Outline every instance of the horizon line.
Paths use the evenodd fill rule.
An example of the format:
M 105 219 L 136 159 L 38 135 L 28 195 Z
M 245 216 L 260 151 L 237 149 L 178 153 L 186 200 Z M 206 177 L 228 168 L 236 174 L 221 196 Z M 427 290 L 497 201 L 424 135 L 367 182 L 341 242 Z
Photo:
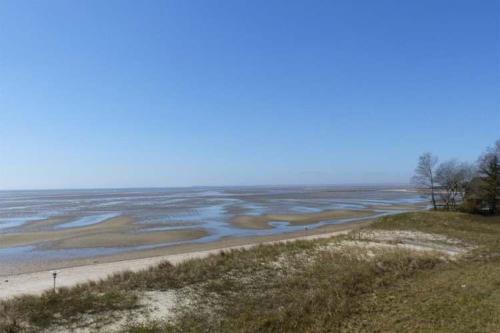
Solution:
M 50 188 L 8 188 L 4 189 L 0 188 L 0 192 L 19 191 L 66 191 L 89 190 L 123 190 L 146 189 L 177 189 L 200 188 L 213 188 L 257 187 L 311 187 L 356 186 L 411 186 L 411 182 L 368 182 L 364 183 L 358 182 L 351 182 L 349 183 L 336 183 L 314 184 L 266 184 L 244 185 L 195 185 L 173 186 L 140 186 L 108 187 L 70 187 L 62 188 L 58 187 Z

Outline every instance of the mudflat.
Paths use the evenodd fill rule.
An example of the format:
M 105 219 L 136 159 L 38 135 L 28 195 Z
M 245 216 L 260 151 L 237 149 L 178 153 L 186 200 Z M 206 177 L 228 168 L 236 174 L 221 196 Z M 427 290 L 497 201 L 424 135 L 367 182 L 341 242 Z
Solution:
M 20 191 L 0 192 L 0 274 L 9 274 L 50 268 L 65 267 L 87 263 L 139 258 L 211 248 L 293 237 L 303 232 L 323 232 L 330 224 L 334 230 L 336 225 L 355 222 L 403 211 L 421 209 L 425 199 L 418 194 L 385 187 L 278 186 L 274 187 L 224 187 L 202 188 L 154 189 Z
M 145 231 L 143 232 L 137 231 L 138 227 L 134 223 L 134 219 L 127 217 L 120 217 L 110 219 L 105 222 L 85 227 L 45 231 L 31 231 L 20 233 L 14 233 L 0 234 L 0 248 L 23 246 L 34 244 L 46 243 L 43 247 L 53 249 L 85 248 L 102 247 L 114 247 L 135 246 L 167 242 L 172 242 L 190 240 L 200 238 L 209 234 L 206 230 L 193 228 L 177 230 L 152 232 Z M 50 223 L 41 223 L 45 226 L 54 222 Z
M 371 210 L 330 210 L 317 213 L 301 214 L 269 214 L 257 216 L 238 216 L 231 220 L 232 224 L 241 228 L 256 229 L 270 229 L 273 227 L 269 222 L 286 222 L 290 225 L 306 225 L 316 223 L 322 221 L 336 219 L 342 219 L 363 218 L 375 214 L 375 212 Z

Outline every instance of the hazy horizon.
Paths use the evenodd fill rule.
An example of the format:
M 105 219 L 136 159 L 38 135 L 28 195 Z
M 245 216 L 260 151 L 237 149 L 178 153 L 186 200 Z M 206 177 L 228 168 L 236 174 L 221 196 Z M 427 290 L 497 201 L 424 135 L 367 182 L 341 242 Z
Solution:
M 405 183 L 393 182 L 383 182 L 381 183 L 373 182 L 371 183 L 347 183 L 301 184 L 263 184 L 241 185 L 234 184 L 218 185 L 195 185 L 173 186 L 168 186 L 124 187 L 78 187 L 56 188 L 10 188 L 0 189 L 0 192 L 20 191 L 18 192 L 27 191 L 76 191 L 83 190 L 81 191 L 92 190 L 133 190 L 156 189 L 160 190 L 163 189 L 180 189 L 213 188 L 266 188 L 277 187 L 277 188 L 298 187 L 346 187 L 410 187 L 414 186 L 409 182 Z
M 71 2 L 58 0 L 48 2 L 22 1 L 1 1 L 0 9 L 0 190 L 35 189 L 128 188 L 208 186 L 296 185 L 408 183 L 420 154 L 428 150 L 443 159 L 456 158 L 471 162 L 500 135 L 500 2 L 426 1 L 411 2 L 281 1 L 224 2 L 182 1 L 97 1 Z

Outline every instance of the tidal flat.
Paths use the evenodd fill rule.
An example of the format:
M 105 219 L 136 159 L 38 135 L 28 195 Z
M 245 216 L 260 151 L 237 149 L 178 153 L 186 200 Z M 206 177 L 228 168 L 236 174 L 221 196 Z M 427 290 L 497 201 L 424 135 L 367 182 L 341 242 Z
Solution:
M 57 267 L 59 263 L 65 263 L 89 260 L 98 261 L 108 261 L 115 257 L 125 258 L 146 256 L 151 253 L 160 254 L 170 252 L 177 248 L 208 247 L 212 244 L 224 242 L 242 243 L 244 239 L 280 238 L 299 233 L 319 233 L 331 226 L 352 223 L 400 212 L 424 209 L 426 205 L 426 197 L 403 187 L 369 186 L 276 186 L 272 187 L 217 187 L 86 190 L 9 191 L 0 191 L 0 274 L 10 274 L 27 270 L 33 271 L 33 267 Z

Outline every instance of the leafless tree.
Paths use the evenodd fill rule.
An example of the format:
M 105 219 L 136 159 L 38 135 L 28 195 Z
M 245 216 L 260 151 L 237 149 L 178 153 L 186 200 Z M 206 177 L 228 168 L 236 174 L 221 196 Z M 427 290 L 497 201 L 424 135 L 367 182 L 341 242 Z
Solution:
M 434 210 L 438 207 L 436 206 L 435 191 L 435 174 L 434 169 L 438 161 L 438 158 L 430 153 L 426 153 L 422 154 L 419 158 L 418 164 L 415 170 L 415 174 L 412 178 L 412 182 L 419 188 L 429 190 L 431 194 L 431 199 Z
M 481 195 L 488 205 L 489 212 L 492 214 L 497 214 L 497 206 L 500 199 L 500 140 L 498 140 L 493 147 L 490 148 L 479 158 L 478 163 L 479 176 L 481 177 Z
M 435 181 L 439 186 L 439 194 L 442 201 L 447 209 L 456 209 L 458 201 L 463 201 L 468 185 L 473 178 L 475 173 L 473 165 L 463 162 L 459 162 L 456 160 L 450 160 L 440 164 L 436 170 L 435 175 Z

